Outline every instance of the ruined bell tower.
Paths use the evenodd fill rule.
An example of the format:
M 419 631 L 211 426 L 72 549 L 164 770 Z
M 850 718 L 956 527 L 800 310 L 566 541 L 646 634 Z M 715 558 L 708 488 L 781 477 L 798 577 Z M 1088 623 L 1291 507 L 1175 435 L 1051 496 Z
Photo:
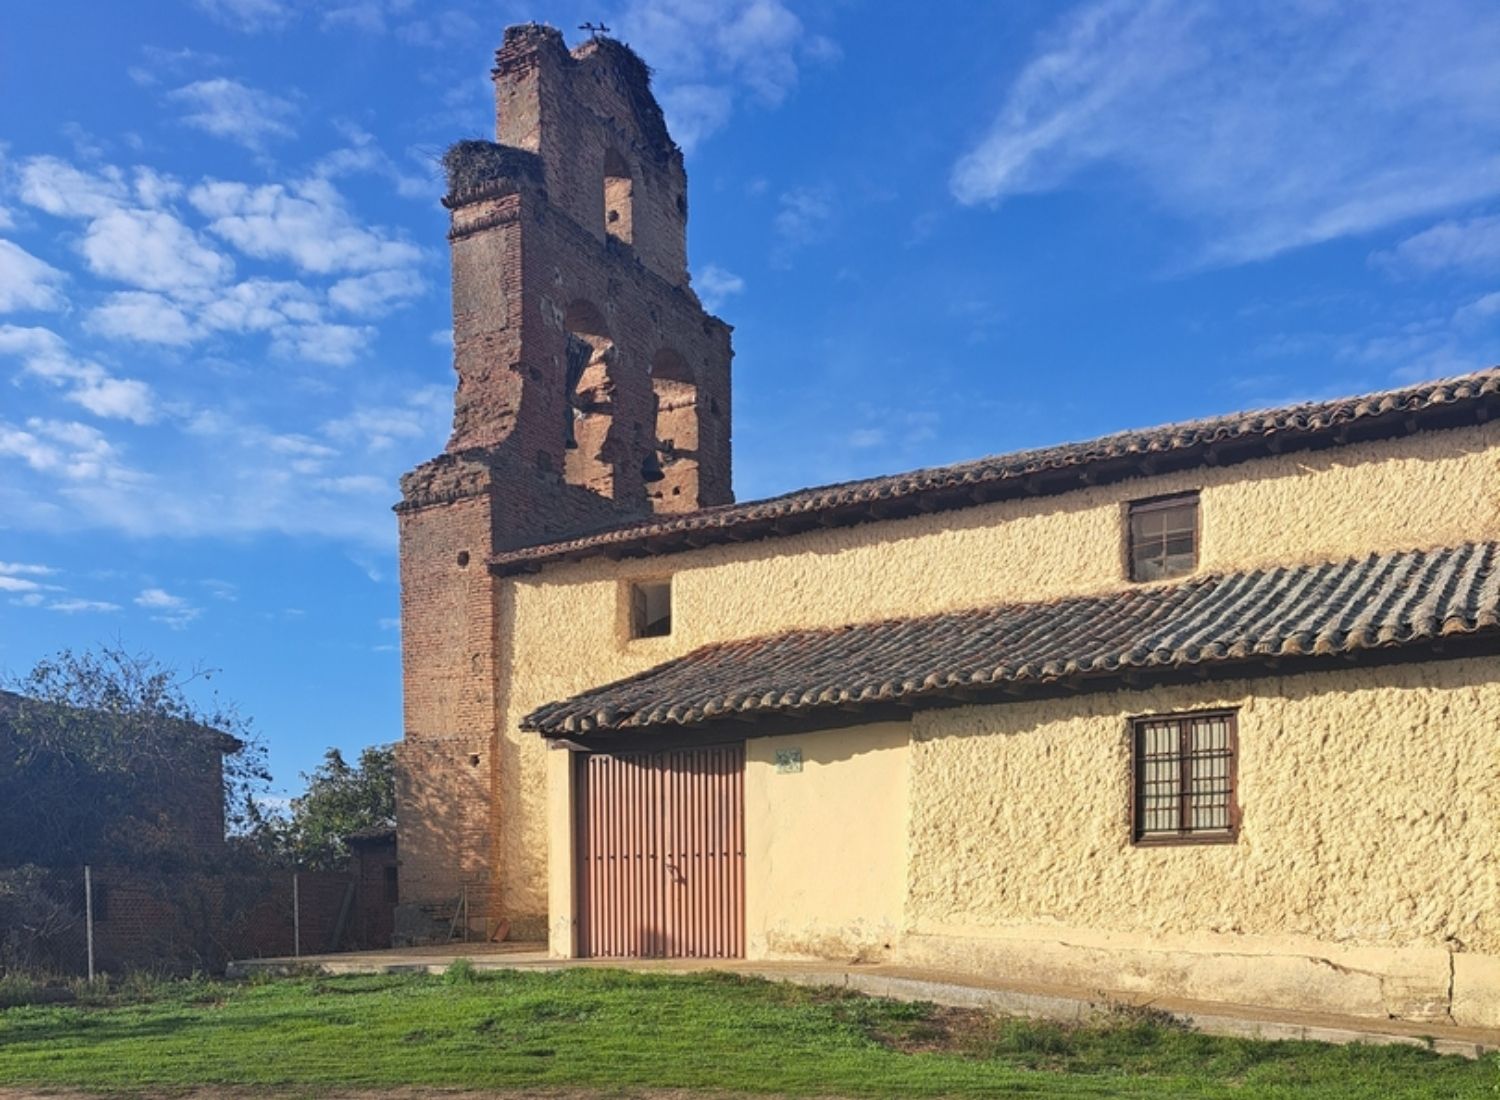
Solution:
M 401 896 L 408 921 L 465 893 L 476 933 L 504 921 L 521 935 L 546 914 L 519 911 L 501 892 L 494 862 L 497 803 L 507 768 L 497 698 L 502 669 L 501 592 L 486 563 L 495 552 L 730 501 L 730 327 L 706 313 L 690 286 L 686 262 L 687 190 L 682 154 L 669 136 L 644 63 L 626 45 L 600 37 L 569 51 L 557 29 L 533 24 L 508 28 L 495 60 L 496 142 L 461 141 L 446 154 L 456 387 L 453 431 L 444 453 L 403 477 L 399 519 L 405 737 L 400 749 Z

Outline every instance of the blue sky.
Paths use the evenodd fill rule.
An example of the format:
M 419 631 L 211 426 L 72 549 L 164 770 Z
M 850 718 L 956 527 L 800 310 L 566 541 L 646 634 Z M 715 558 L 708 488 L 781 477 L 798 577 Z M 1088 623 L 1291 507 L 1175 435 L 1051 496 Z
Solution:
M 256 720 L 283 790 L 331 744 L 351 750 L 401 733 L 393 515 L 398 474 L 441 450 L 451 413 L 447 264 L 436 160 L 449 141 L 491 134 L 488 68 L 506 22 L 604 20 L 649 61 L 691 177 L 690 255 L 698 290 L 735 327 L 736 488 L 739 499 L 1233 409 L 1384 387 L 1500 361 L 1500 9 L 1488 1 L 1200 4 L 1179 0 L 892 4 L 853 0 L 591 0 L 587 4 L 441 0 L 12 0 L 0 14 L 0 655 L 0 671 L 17 674 L 57 647 L 118 639 L 181 665 L 222 669 L 216 685 Z

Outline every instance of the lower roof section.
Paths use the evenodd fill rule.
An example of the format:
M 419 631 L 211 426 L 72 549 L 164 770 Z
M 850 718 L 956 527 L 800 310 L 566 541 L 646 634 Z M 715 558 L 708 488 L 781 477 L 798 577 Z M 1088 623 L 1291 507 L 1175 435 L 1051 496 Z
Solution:
M 944 704 L 1069 684 L 1202 670 L 1254 661 L 1349 656 L 1434 646 L 1447 638 L 1500 636 L 1500 542 L 1480 542 L 1439 549 L 1374 554 L 1362 559 L 1199 577 L 1181 583 L 1143 586 L 1107 594 L 804 631 L 710 645 L 642 673 L 542 707 L 525 717 L 522 727 L 555 738 L 639 731 L 662 732 L 734 719 L 814 718 L 823 713 Z

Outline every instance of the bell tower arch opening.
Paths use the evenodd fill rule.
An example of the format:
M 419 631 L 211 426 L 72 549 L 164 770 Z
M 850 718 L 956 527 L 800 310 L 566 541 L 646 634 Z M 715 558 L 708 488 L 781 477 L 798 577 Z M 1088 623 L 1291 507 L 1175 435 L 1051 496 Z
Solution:
M 579 299 L 570 304 L 564 314 L 564 326 L 567 332 L 565 373 L 567 397 L 565 431 L 565 480 L 607 497 L 613 497 L 616 486 L 614 423 L 617 353 L 602 312 L 590 301 Z
M 651 362 L 652 391 L 655 401 L 655 440 L 661 476 L 650 488 L 650 494 L 657 502 L 658 510 L 684 510 L 697 501 L 697 482 L 700 453 L 700 425 L 699 388 L 693 370 L 684 356 L 673 348 L 663 348 L 654 355 Z
M 634 245 L 634 220 L 633 215 L 634 179 L 629 164 L 616 148 L 611 147 L 606 151 L 603 174 L 604 225 L 608 236 L 628 245 Z

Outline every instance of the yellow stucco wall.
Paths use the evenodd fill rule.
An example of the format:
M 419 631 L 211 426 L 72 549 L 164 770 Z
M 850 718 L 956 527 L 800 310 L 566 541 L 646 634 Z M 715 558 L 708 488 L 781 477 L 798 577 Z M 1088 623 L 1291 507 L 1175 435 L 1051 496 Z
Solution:
M 909 724 L 883 723 L 807 735 L 755 738 L 747 741 L 745 780 L 746 896 L 746 950 L 752 958 L 829 957 L 875 961 L 889 956 L 902 931 L 907 880 Z M 801 752 L 802 771 L 777 773 L 776 752 L 793 750 Z
M 1472 428 L 1420 433 L 1401 439 L 1183 472 L 959 511 L 620 562 L 600 558 L 547 566 L 539 574 L 509 578 L 499 585 L 498 634 L 501 712 L 496 853 L 502 905 L 509 914 L 540 918 L 548 912 L 548 789 L 542 739 L 519 730 L 520 718 L 539 705 L 636 673 L 707 643 L 780 631 L 1125 587 L 1123 521 L 1127 501 L 1194 488 L 1201 492 L 1201 569 L 1211 571 L 1321 560 L 1500 536 L 1500 422 Z M 672 637 L 629 641 L 626 581 L 672 575 L 674 612 Z
M 1500 1025 L 1500 1012 L 1471 1004 L 1485 994 L 1484 957 L 1500 958 L 1500 658 L 1489 657 L 917 713 L 912 724 L 910 871 L 905 955 L 910 961 L 1014 974 L 1019 968 L 1039 980 L 1422 1019 L 1447 1015 L 1450 977 L 1471 1021 Z M 1129 717 L 1219 707 L 1238 707 L 1241 836 L 1236 844 L 1137 848 L 1128 837 Z M 1450 949 L 1469 956 L 1465 976 L 1450 972 Z

